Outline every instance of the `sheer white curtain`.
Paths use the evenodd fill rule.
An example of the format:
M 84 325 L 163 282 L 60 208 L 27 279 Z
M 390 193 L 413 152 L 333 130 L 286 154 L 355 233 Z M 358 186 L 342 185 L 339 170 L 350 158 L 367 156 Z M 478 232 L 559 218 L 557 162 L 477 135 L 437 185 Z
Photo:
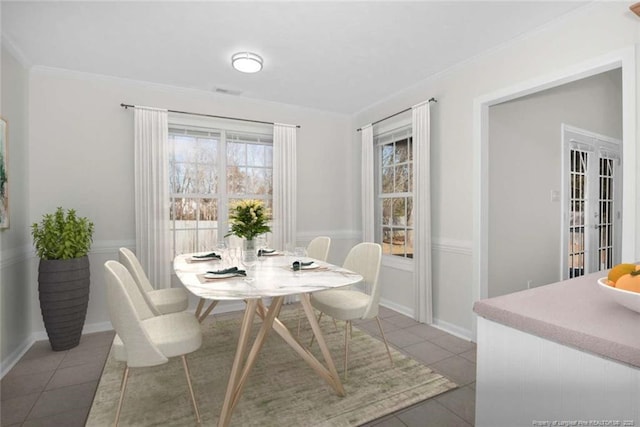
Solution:
M 295 245 L 297 241 L 296 231 L 297 227 L 297 195 L 296 140 L 296 126 L 276 123 L 273 129 L 273 208 L 272 247 L 283 250 L 288 243 Z M 284 303 L 291 303 L 297 300 L 297 297 L 285 297 Z
M 413 150 L 414 168 L 413 174 L 414 186 L 414 214 L 414 285 L 416 298 L 415 317 L 419 322 L 432 323 L 432 305 L 431 218 L 430 177 L 430 106 L 428 101 L 412 107 L 412 114 Z
M 297 189 L 296 164 L 296 127 L 292 125 L 274 124 L 273 133 L 273 222 L 272 233 L 273 247 L 283 250 L 288 243 L 296 244 L 297 213 L 296 209 L 297 201 L 296 193 Z
M 136 254 L 149 278 L 152 285 L 156 288 L 163 288 L 170 287 L 169 204 L 168 167 L 168 115 L 166 110 L 143 107 L 136 107 L 134 111 L 134 154 L 135 182 L 134 186 L 135 204 Z
M 361 127 L 362 151 L 361 184 L 362 224 L 362 242 L 374 242 L 375 237 L 374 232 L 374 217 L 375 213 L 374 198 L 374 156 L 373 133 L 373 128 L 371 124 Z

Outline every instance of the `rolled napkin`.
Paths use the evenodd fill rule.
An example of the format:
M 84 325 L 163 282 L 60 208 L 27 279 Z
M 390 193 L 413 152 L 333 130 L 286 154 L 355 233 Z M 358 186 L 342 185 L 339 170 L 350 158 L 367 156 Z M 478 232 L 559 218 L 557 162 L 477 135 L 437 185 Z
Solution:
M 194 258 L 214 258 L 221 259 L 221 256 L 215 253 L 216 252 L 212 252 L 207 254 L 201 255 L 195 255 L 191 256 Z
M 292 269 L 295 271 L 297 271 L 301 269 L 302 267 L 309 266 L 313 264 L 313 261 L 307 262 L 298 261 L 294 261 L 292 265 Z
M 230 267 L 230 268 L 214 271 L 207 271 L 207 273 L 212 274 L 217 274 L 221 275 L 228 274 L 242 275 L 246 275 L 246 271 L 238 269 L 238 267 Z
M 261 256 L 265 254 L 271 254 L 276 252 L 276 250 L 274 249 L 260 249 L 258 252 L 258 256 Z

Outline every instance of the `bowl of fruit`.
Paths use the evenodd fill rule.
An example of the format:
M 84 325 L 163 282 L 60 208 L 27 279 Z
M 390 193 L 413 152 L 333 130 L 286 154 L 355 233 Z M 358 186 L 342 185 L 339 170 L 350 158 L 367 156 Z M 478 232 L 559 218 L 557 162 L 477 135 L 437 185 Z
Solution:
M 619 264 L 613 267 L 608 274 L 608 276 L 598 279 L 598 283 L 603 291 L 604 291 L 619 304 L 639 313 L 640 313 L 640 265 L 630 264 L 627 263 L 623 264 Z

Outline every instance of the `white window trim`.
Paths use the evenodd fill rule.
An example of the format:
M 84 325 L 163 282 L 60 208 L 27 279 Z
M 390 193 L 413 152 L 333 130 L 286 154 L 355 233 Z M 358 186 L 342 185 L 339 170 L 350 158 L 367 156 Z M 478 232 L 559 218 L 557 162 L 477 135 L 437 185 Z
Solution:
M 378 124 L 374 126 L 373 139 L 374 137 L 374 154 L 375 158 L 374 162 L 375 172 L 375 189 L 374 193 L 375 201 L 375 234 L 377 242 L 380 233 L 378 221 L 381 215 L 380 206 L 378 202 L 379 190 L 378 186 L 380 177 L 380 166 L 377 158 L 378 152 L 378 144 L 376 140 L 381 135 L 412 126 L 412 117 L 408 116 L 389 123 Z M 415 261 L 411 258 L 400 257 L 395 255 L 382 254 L 382 266 L 388 267 L 403 271 L 414 272 Z

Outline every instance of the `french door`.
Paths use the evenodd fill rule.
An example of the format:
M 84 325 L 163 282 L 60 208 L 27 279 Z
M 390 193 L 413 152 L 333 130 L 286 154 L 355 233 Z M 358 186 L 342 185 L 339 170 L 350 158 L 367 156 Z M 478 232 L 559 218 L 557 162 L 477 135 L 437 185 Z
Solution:
M 569 126 L 562 125 L 563 139 L 563 215 L 562 274 L 563 280 L 610 268 L 620 262 L 621 252 L 621 164 L 621 141 Z

